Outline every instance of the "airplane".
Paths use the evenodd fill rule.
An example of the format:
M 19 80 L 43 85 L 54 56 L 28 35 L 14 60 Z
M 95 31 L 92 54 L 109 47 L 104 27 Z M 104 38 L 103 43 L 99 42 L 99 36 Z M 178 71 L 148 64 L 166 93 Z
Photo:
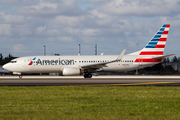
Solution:
M 94 73 L 98 71 L 102 71 L 121 72 L 128 71 L 145 68 L 146 67 L 151 67 L 156 64 L 163 62 L 165 58 L 175 55 L 176 54 L 164 55 L 163 55 L 170 26 L 170 24 L 164 24 L 156 33 L 152 38 L 142 50 L 125 55 L 124 55 L 126 50 L 124 49 L 120 55 L 92 55 L 64 56 L 36 56 L 22 57 L 14 59 L 10 62 L 4 65 L 3 68 L 16 74 L 19 75 L 19 78 L 22 78 L 22 73 L 60 73 L 65 76 L 70 76 L 79 75 L 83 74 L 84 78 L 90 78 L 92 77 L 92 73 Z

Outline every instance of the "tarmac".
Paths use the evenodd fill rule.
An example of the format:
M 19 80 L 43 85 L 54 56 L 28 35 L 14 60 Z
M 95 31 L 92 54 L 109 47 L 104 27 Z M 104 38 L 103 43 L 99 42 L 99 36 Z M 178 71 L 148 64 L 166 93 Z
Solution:
M 145 86 L 149 85 L 158 86 L 180 86 L 180 76 L 153 76 L 149 75 L 147 76 L 145 75 L 139 76 L 134 75 L 130 76 L 126 76 L 122 75 L 124 76 L 94 76 L 91 78 L 85 78 L 82 76 L 23 76 L 23 78 L 19 80 L 19 76 L 0 76 L 0 86 Z

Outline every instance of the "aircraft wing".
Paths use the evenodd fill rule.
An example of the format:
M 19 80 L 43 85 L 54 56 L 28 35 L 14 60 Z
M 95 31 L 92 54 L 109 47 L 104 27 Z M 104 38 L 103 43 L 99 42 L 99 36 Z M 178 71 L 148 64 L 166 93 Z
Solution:
M 120 54 L 116 60 L 114 60 L 107 62 L 103 62 L 99 63 L 91 64 L 80 66 L 78 66 L 82 69 L 97 69 L 102 67 L 106 67 L 106 64 L 113 63 L 114 62 L 121 61 L 126 50 L 127 49 L 124 49 L 121 54 Z
M 176 55 L 174 54 L 169 54 L 171 55 L 167 55 L 156 57 L 153 58 L 155 59 L 164 59 L 171 56 Z

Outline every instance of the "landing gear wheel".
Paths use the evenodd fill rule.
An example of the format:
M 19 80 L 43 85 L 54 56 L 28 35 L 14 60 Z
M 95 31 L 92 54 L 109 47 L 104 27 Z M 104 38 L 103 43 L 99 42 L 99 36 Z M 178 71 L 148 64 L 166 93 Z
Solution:
M 19 75 L 19 78 L 22 79 L 22 75 Z
M 88 78 L 92 78 L 92 74 L 89 73 L 88 76 Z
M 92 76 L 92 74 L 90 73 L 85 73 L 84 76 L 84 78 L 91 78 Z

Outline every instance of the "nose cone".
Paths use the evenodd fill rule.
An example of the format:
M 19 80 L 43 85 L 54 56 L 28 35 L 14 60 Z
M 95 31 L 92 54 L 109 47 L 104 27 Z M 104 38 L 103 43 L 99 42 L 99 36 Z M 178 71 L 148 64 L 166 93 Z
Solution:
M 2 66 L 2 68 L 6 70 L 9 70 L 10 72 L 9 68 L 10 70 L 10 65 L 8 63 Z

